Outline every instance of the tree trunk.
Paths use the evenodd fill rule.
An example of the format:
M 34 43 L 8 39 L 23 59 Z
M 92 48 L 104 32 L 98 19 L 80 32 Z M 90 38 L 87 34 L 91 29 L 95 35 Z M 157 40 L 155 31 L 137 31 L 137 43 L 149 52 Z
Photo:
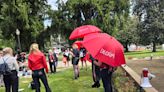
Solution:
M 128 44 L 126 44 L 125 48 L 125 52 L 129 52 L 128 48 Z
M 152 52 L 156 52 L 156 44 L 154 40 L 153 42 L 153 48 Z
M 129 52 L 128 47 L 128 41 L 126 41 L 125 46 L 125 52 Z

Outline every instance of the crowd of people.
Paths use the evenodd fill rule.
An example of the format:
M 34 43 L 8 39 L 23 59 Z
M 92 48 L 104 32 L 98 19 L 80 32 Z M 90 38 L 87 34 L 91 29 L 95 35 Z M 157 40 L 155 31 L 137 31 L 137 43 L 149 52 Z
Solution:
M 92 57 L 82 45 L 80 48 L 75 44 L 73 44 L 72 47 L 72 49 L 65 49 L 63 53 L 63 59 L 62 59 L 64 64 L 69 66 L 70 59 L 72 62 L 72 64 L 74 72 L 74 79 L 77 80 L 80 76 L 79 61 L 83 62 L 82 63 L 82 70 L 84 62 L 87 70 L 87 65 L 86 61 L 90 61 L 92 64 L 92 75 L 94 83 L 93 84 L 91 87 L 95 88 L 99 88 L 100 86 L 100 79 L 102 79 L 103 85 L 105 92 L 112 92 L 112 86 L 111 82 L 112 74 L 114 70 L 114 68 L 104 63 L 100 62 Z M 19 82 L 18 72 L 22 70 L 24 70 L 25 67 L 20 65 L 20 63 L 25 62 L 25 54 L 20 54 L 20 52 L 14 56 L 13 51 L 11 48 L 7 47 L 5 48 L 0 50 L 0 65 L 6 62 L 11 72 L 7 74 L 0 74 L 0 84 L 1 86 L 4 81 L 4 84 L 6 92 L 11 92 L 11 88 L 12 90 L 12 92 L 18 92 Z M 45 54 L 39 50 L 39 48 L 38 44 L 34 43 L 33 43 L 30 48 L 29 54 L 28 57 L 28 70 L 29 68 L 32 72 L 32 77 L 34 85 L 35 83 L 35 88 L 36 92 L 40 92 L 40 84 L 39 80 L 41 80 L 44 85 L 46 92 L 51 92 L 51 90 L 48 83 L 46 75 L 49 71 L 47 63 Z M 58 55 L 59 54 L 55 53 L 55 47 L 52 51 L 51 48 L 48 52 L 48 60 L 50 71 L 51 73 L 55 73 L 58 62 Z M 71 58 L 72 56 L 72 60 Z

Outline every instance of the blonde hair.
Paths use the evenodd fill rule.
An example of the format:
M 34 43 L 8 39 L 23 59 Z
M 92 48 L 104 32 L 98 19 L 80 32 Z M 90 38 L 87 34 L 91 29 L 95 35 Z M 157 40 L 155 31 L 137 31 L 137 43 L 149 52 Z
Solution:
M 78 48 L 78 45 L 77 44 L 73 44 L 72 47 L 74 48 Z
M 39 45 L 37 43 L 33 43 L 32 45 L 31 43 L 30 49 L 30 53 L 34 52 L 35 51 L 41 51 L 39 49 Z
M 7 47 L 3 49 L 3 53 L 4 55 L 8 54 L 13 55 L 13 51 L 12 48 L 8 47 Z

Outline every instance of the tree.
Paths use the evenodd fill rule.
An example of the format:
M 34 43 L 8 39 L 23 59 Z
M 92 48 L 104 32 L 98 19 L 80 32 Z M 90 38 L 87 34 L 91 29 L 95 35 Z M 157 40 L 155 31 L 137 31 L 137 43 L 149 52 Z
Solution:
M 111 35 L 116 35 L 116 33 L 124 27 L 124 22 L 129 15 L 129 8 L 130 4 L 129 0 L 69 0 L 65 3 L 61 2 L 58 2 L 58 6 L 59 6 L 57 11 L 54 11 L 55 14 L 52 14 L 52 24 L 51 28 L 60 31 L 61 34 L 66 36 L 67 40 L 74 28 L 75 28 L 82 25 L 88 24 L 92 24 L 97 26 L 103 30 L 105 32 L 110 34 Z
M 2 31 L 3 39 L 10 39 L 14 38 L 16 41 L 16 37 L 15 30 L 18 29 L 19 29 L 21 34 L 20 35 L 21 40 L 21 44 L 23 48 L 23 50 L 27 51 L 29 47 L 32 42 L 37 42 L 37 40 L 36 40 L 39 36 L 39 35 L 44 29 L 44 27 L 43 22 L 45 18 L 46 12 L 49 8 L 49 7 L 46 2 L 46 0 L 1 0 L 1 2 L 0 7 L 1 5 L 0 12 L 0 19 L 3 21 L 0 21 L 0 30 Z M 39 40 L 38 42 L 39 44 L 41 40 Z
M 139 39 L 139 37 L 137 31 L 137 24 L 139 23 L 138 18 L 133 16 L 134 17 L 129 17 L 127 23 L 126 21 L 126 25 L 125 25 L 123 30 L 119 30 L 121 31 L 117 32 L 116 37 L 124 46 L 125 47 L 125 51 L 128 52 L 128 46 L 132 43 L 137 44 Z
M 140 38 L 141 36 L 141 40 L 140 42 L 145 45 L 152 43 L 153 45 L 153 50 L 151 51 L 155 52 L 156 50 L 156 44 L 163 40 L 164 36 L 164 16 L 163 18 L 164 14 L 164 1 L 162 0 L 135 0 L 134 3 L 135 1 L 134 14 L 135 14 L 139 16 L 140 22 L 138 26 L 140 30 L 139 32 Z

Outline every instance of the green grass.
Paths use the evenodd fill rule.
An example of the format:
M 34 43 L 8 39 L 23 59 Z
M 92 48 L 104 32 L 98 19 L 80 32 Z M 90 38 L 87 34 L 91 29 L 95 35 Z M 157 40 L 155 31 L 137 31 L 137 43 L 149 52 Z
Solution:
M 164 56 L 164 51 L 150 52 L 152 51 L 136 51 L 132 52 L 126 52 L 125 54 L 126 58 L 131 58 L 129 57 L 135 58 L 139 58 L 150 57 L 152 54 L 154 57 L 159 56 Z
M 85 71 L 87 70 L 81 70 L 80 77 L 78 80 L 74 80 L 73 77 L 73 73 L 72 69 L 69 69 L 64 71 L 58 72 L 55 74 L 49 74 L 47 75 L 49 84 L 51 89 L 52 89 L 52 92 L 103 92 L 103 89 L 101 85 L 101 88 L 97 89 L 95 88 L 91 88 L 92 83 L 93 83 L 91 74 L 91 70 Z M 30 78 L 21 78 L 20 81 L 20 85 L 19 89 L 20 88 L 26 89 L 22 92 L 35 92 L 33 91 L 32 90 L 28 88 L 28 84 L 32 81 L 31 80 Z M 45 86 L 41 85 L 41 92 L 45 92 L 44 87 Z M 0 88 L 0 92 L 4 92 L 4 88 Z M 27 83 L 23 83 L 24 81 L 26 82 L 27 80 Z
M 102 82 L 100 88 L 91 88 L 91 86 L 93 82 L 91 73 L 91 69 L 89 69 L 86 71 L 85 69 L 80 71 L 80 78 L 77 80 L 73 80 L 73 73 L 72 69 L 68 69 L 68 70 L 61 71 L 56 73 L 57 74 L 48 74 L 48 80 L 50 87 L 52 90 L 52 92 L 104 92 L 103 89 Z M 123 75 L 125 74 L 120 70 L 122 69 L 118 69 L 116 73 L 114 73 L 114 79 L 113 77 L 114 84 L 117 89 L 117 92 L 138 92 L 135 90 L 137 90 L 135 86 L 129 82 L 129 79 Z M 18 88 L 22 88 L 25 90 L 22 92 L 35 92 L 35 91 L 28 88 L 28 84 L 32 81 L 31 80 L 30 78 L 21 78 L 20 81 L 20 87 Z M 45 92 L 44 86 L 42 84 L 41 87 L 41 92 Z M 2 88 L 0 88 L 0 92 L 4 92 L 4 87 Z M 24 83 L 25 82 L 27 83 Z

